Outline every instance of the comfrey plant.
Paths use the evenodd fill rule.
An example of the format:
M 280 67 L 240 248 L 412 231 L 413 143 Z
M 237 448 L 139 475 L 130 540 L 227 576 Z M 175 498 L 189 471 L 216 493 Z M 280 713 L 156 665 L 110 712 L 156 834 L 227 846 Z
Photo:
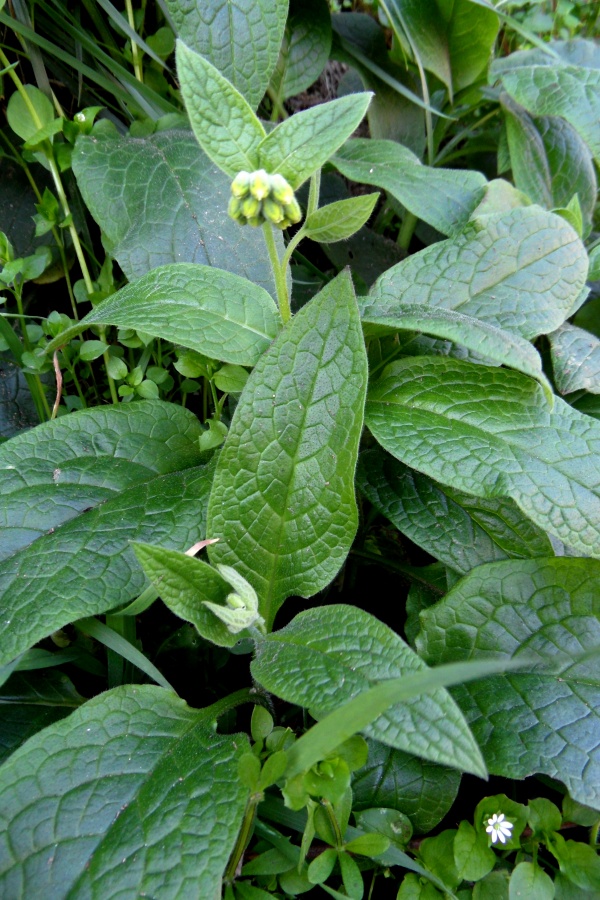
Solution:
M 258 3 L 268 52 L 249 74 L 196 51 L 179 4 L 172 3 L 187 41 L 177 44 L 177 73 L 192 130 L 166 127 L 141 137 L 119 135 L 102 123 L 75 138 L 72 164 L 82 195 L 130 282 L 37 349 L 59 367 L 60 352 L 87 329 L 113 329 L 180 347 L 180 370 L 210 383 L 212 414 L 204 423 L 182 406 L 121 391 L 124 402 L 82 410 L 23 433 L 0 446 L 8 540 L 0 571 L 3 678 L 40 664 L 48 650 L 33 645 L 50 637 L 94 673 L 90 637 L 109 647 L 111 689 L 86 702 L 69 694 L 76 711 L 26 740 L 0 768 L 0 886 L 8 898 L 46 889 L 54 896 L 246 898 L 293 897 L 315 889 L 334 897 L 363 898 L 364 877 L 406 868 L 398 898 L 516 896 L 534 884 L 538 898 L 600 888 L 595 847 L 561 837 L 563 819 L 588 827 L 595 844 L 600 810 L 597 659 L 600 564 L 600 425 L 555 394 L 533 341 L 548 334 L 551 347 L 578 337 L 567 321 L 587 299 L 588 256 L 581 237 L 593 227 L 577 200 L 548 210 L 504 180 L 427 165 L 399 142 L 351 137 L 369 110 L 371 92 L 351 93 L 266 126 L 255 111 L 270 83 L 281 50 L 288 5 Z M 309 599 L 333 585 L 350 553 L 359 525 L 358 495 L 440 562 L 420 569 L 394 562 L 397 571 L 416 580 L 407 604 L 406 641 L 366 609 L 345 603 L 309 606 L 280 628 L 276 617 L 288 598 Z M 381 273 L 370 287 L 344 269 L 301 305 L 294 296 L 291 261 L 303 238 L 325 245 L 352 238 L 370 218 L 380 193 L 360 194 L 321 205 L 323 167 L 388 191 L 405 214 L 399 243 L 406 245 L 419 217 L 436 232 L 433 243 Z M 253 657 L 240 689 L 204 709 L 191 709 L 139 647 L 134 622 L 158 599 L 226 659 Z M 454 799 L 461 773 L 522 778 L 537 772 L 565 785 L 563 812 L 544 798 L 525 806 L 500 795 L 481 800 L 471 821 L 411 844 L 413 825 L 385 780 L 404 771 L 407 797 L 422 832 L 438 824 Z M 526 57 L 496 72 L 507 93 L 544 76 Z M 216 723 L 247 702 L 254 705 L 248 733 L 216 733 Z M 363 543 L 355 552 L 373 564 L 382 558 Z M 597 134 L 585 118 L 585 139 L 598 153 Z M 126 660 L 132 677 L 116 672 L 114 653 Z M 555 372 L 565 373 L 561 350 L 554 351 Z M 144 178 L 124 175 L 144 163 Z

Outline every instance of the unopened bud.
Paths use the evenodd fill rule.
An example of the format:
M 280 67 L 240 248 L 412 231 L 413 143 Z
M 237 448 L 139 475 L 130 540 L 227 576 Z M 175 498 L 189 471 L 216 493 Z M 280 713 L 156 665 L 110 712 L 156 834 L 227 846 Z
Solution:
M 284 210 L 285 217 L 293 224 L 296 224 L 301 221 L 302 217 L 302 212 L 297 200 L 296 201 L 295 196 L 290 203 L 285 205 Z
M 281 230 L 283 230 L 289 227 L 293 224 L 289 219 L 285 218 L 283 218 L 280 222 L 276 223 L 276 227 L 280 229 Z
M 241 201 L 241 212 L 248 218 L 255 217 L 260 213 L 261 205 L 260 201 L 251 196 L 247 197 Z
M 291 187 L 285 178 L 279 174 L 271 175 L 271 197 L 281 204 L 286 205 L 291 203 L 294 198 L 294 193 Z
M 239 198 L 244 198 L 249 193 L 251 176 L 247 171 L 241 171 L 234 179 L 231 185 L 231 192 L 234 197 Z
M 262 214 L 254 217 L 249 217 L 246 223 L 254 227 L 257 227 L 263 224 L 265 220 Z
M 263 201 L 262 208 L 262 213 L 267 220 L 274 224 L 278 224 L 284 217 L 283 211 L 279 203 L 269 198 L 268 198 Z
M 266 198 L 269 194 L 271 186 L 271 182 L 270 177 L 265 170 L 261 169 L 253 173 L 252 172 L 250 183 L 250 192 L 254 198 L 260 201 Z
M 244 216 L 241 210 L 241 200 L 234 196 L 230 200 L 228 206 L 228 213 L 233 219 L 238 220 Z

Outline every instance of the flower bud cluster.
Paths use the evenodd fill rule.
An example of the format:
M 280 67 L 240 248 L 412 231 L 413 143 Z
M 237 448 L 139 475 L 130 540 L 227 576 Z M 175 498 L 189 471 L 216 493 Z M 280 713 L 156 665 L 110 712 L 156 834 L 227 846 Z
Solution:
M 240 224 L 260 225 L 267 221 L 279 228 L 283 229 L 299 222 L 302 217 L 301 210 L 292 188 L 283 176 L 279 174 L 270 175 L 265 170 L 261 169 L 251 173 L 242 171 L 234 179 L 231 185 L 231 198 L 228 208 L 229 215 Z

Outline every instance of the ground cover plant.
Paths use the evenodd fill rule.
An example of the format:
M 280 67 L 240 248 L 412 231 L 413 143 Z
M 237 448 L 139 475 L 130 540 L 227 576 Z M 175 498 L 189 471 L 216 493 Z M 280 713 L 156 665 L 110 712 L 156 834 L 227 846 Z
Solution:
M 600 59 L 594 3 L 385 0 L 355 5 L 279 0 L 171 0 L 118 7 L 107 0 L 0 2 L 2 78 L 7 123 L 0 129 L 2 219 L 0 223 L 1 519 L 0 563 L 0 895 L 18 898 L 42 890 L 50 897 L 349 898 L 591 898 L 600 896 L 600 681 L 600 326 L 597 167 L 600 156 Z

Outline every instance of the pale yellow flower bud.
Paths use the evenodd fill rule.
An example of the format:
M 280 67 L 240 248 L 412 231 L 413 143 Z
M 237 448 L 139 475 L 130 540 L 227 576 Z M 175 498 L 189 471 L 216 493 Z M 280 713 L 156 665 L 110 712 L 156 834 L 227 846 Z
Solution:
M 259 201 L 261 201 L 269 195 L 271 185 L 270 182 L 270 177 L 266 171 L 261 169 L 251 174 L 250 179 L 250 194 Z
M 279 174 L 275 174 L 271 176 L 271 197 L 281 204 L 286 205 L 290 204 L 294 198 L 294 193 L 292 188 L 283 176 Z
M 280 205 L 274 200 L 268 198 L 263 201 L 262 208 L 262 213 L 267 220 L 274 224 L 278 224 L 284 217 L 283 211 Z
M 241 171 L 234 179 L 231 185 L 231 192 L 234 197 L 238 198 L 242 198 L 246 197 L 250 189 L 251 174 L 245 171 Z

